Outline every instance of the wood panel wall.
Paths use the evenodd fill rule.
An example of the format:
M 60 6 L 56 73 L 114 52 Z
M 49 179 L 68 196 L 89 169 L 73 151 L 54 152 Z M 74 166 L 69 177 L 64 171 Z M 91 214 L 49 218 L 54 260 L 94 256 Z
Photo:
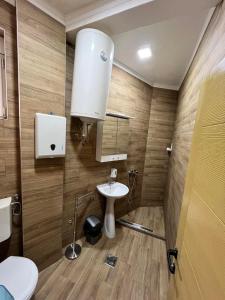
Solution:
M 129 131 L 130 141 L 127 161 L 110 163 L 102 163 L 96 162 L 96 125 L 91 126 L 89 134 L 89 142 L 83 146 L 80 140 L 81 126 L 79 119 L 70 117 L 73 64 L 74 50 L 71 46 L 67 46 L 67 69 L 66 92 L 67 139 L 67 150 L 65 162 L 64 197 L 63 240 L 64 245 L 72 241 L 72 227 L 69 221 L 72 217 L 75 197 L 83 195 L 89 192 L 94 193 L 79 201 L 77 226 L 78 238 L 82 233 L 82 228 L 84 220 L 89 214 L 94 214 L 103 219 L 105 206 L 105 202 L 96 192 L 96 185 L 107 181 L 112 166 L 118 169 L 118 180 L 128 184 L 128 170 L 135 167 L 140 173 L 137 188 L 132 207 L 129 206 L 126 198 L 119 200 L 116 204 L 116 216 L 123 215 L 141 203 L 141 196 L 142 176 L 144 169 L 144 162 L 150 111 L 151 96 L 152 88 L 146 84 L 130 75 L 117 67 L 113 67 L 112 78 L 107 108 L 108 110 L 120 112 L 136 117 L 130 121 L 130 129 Z
M 7 196 L 12 196 L 16 194 L 20 194 L 20 169 L 19 146 L 19 120 L 18 97 L 17 70 L 17 54 L 16 31 L 16 12 L 15 8 L 4 1 L 0 0 L 0 27 L 5 29 L 6 65 L 7 79 L 8 119 L 0 120 L 0 198 L 3 198 Z M 13 218 L 13 231 L 11 239 L 0 244 L 0 259 L 4 259 L 7 255 L 17 255 L 21 254 L 21 248 L 22 244 L 21 239 L 21 231 L 20 220 Z
M 173 152 L 170 161 L 169 172 L 165 202 L 165 217 L 167 241 L 167 246 L 171 248 L 175 245 L 178 224 L 184 189 L 187 167 L 190 153 L 190 149 L 197 110 L 199 102 L 199 91 L 204 80 L 210 73 L 216 64 L 217 65 L 225 56 L 225 4 L 223 1 L 216 9 L 191 66 L 179 92 L 178 108 L 177 117 L 175 125 L 175 130 L 173 138 Z
M 224 277 L 225 263 L 224 257 L 225 249 L 225 211 L 224 207 L 225 191 L 225 113 L 225 57 L 219 64 L 215 66 L 201 84 L 199 98 L 200 96 L 193 136 L 191 150 L 186 179 L 185 188 L 179 223 L 176 246 L 179 250 L 177 265 L 178 271 L 175 276 L 171 276 L 169 299 L 225 299 L 225 293 Z M 189 274 L 184 277 L 183 274 Z
M 163 206 L 165 188 L 167 180 L 168 172 L 169 156 L 166 150 L 166 148 L 171 145 L 176 115 L 178 91 L 157 88 L 153 88 L 148 134 L 147 145 L 145 157 L 144 174 L 142 190 L 142 197 L 141 206 Z
M 63 116 L 65 113 L 65 78 L 66 56 L 65 29 L 62 25 L 25 0 L 17 0 L 17 7 L 18 60 L 19 68 L 20 108 L 21 164 L 21 178 L 23 213 L 23 248 L 24 256 L 31 258 L 41 269 L 51 264 L 61 257 L 62 243 L 62 224 L 64 159 L 60 158 L 56 159 L 49 159 L 35 160 L 34 153 L 34 120 L 36 112 L 46 113 L 53 112 L 54 114 Z

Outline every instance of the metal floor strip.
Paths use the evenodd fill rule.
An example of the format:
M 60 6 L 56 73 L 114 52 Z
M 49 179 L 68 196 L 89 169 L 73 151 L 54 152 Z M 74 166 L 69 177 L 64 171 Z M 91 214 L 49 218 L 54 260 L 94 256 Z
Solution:
M 153 230 L 136 223 L 131 222 L 124 219 L 118 219 L 115 221 L 119 224 L 134 230 L 144 234 L 146 234 L 158 239 L 165 241 L 165 237 L 162 236 L 157 234 L 153 233 Z
M 135 227 L 136 228 L 146 230 L 152 232 L 153 232 L 153 230 L 142 225 L 137 223 L 131 222 L 127 220 L 123 219 L 118 219 L 121 220 L 123 222 L 125 222 Z

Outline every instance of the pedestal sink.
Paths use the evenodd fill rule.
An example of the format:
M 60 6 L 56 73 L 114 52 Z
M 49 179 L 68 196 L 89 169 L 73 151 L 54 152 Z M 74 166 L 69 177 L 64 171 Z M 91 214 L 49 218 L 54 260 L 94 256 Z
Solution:
M 106 197 L 107 201 L 106 205 L 106 209 L 104 221 L 104 231 L 106 236 L 111 239 L 115 237 L 115 223 L 114 206 L 115 200 L 123 197 L 127 195 L 129 191 L 128 187 L 125 185 L 121 183 L 117 182 L 113 182 L 111 183 L 107 183 L 100 185 L 97 186 L 97 191 L 98 189 L 99 193 Z

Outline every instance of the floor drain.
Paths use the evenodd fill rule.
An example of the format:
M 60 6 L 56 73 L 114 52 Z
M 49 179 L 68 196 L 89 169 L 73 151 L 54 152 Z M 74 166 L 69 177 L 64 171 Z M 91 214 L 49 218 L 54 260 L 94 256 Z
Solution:
M 110 255 L 107 255 L 107 256 L 105 260 L 105 264 L 109 266 L 114 268 L 116 265 L 118 257 Z

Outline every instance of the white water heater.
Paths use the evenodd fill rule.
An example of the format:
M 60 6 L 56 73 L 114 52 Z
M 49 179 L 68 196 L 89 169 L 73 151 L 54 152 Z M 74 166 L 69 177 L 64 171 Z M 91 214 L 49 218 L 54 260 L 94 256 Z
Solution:
M 109 36 L 99 30 L 87 28 L 78 32 L 76 39 L 76 43 L 74 63 L 73 82 L 72 92 L 71 115 L 78 117 L 85 123 L 91 123 L 100 120 L 104 120 L 106 111 L 106 107 L 112 68 L 114 50 L 114 46 L 113 42 Z

